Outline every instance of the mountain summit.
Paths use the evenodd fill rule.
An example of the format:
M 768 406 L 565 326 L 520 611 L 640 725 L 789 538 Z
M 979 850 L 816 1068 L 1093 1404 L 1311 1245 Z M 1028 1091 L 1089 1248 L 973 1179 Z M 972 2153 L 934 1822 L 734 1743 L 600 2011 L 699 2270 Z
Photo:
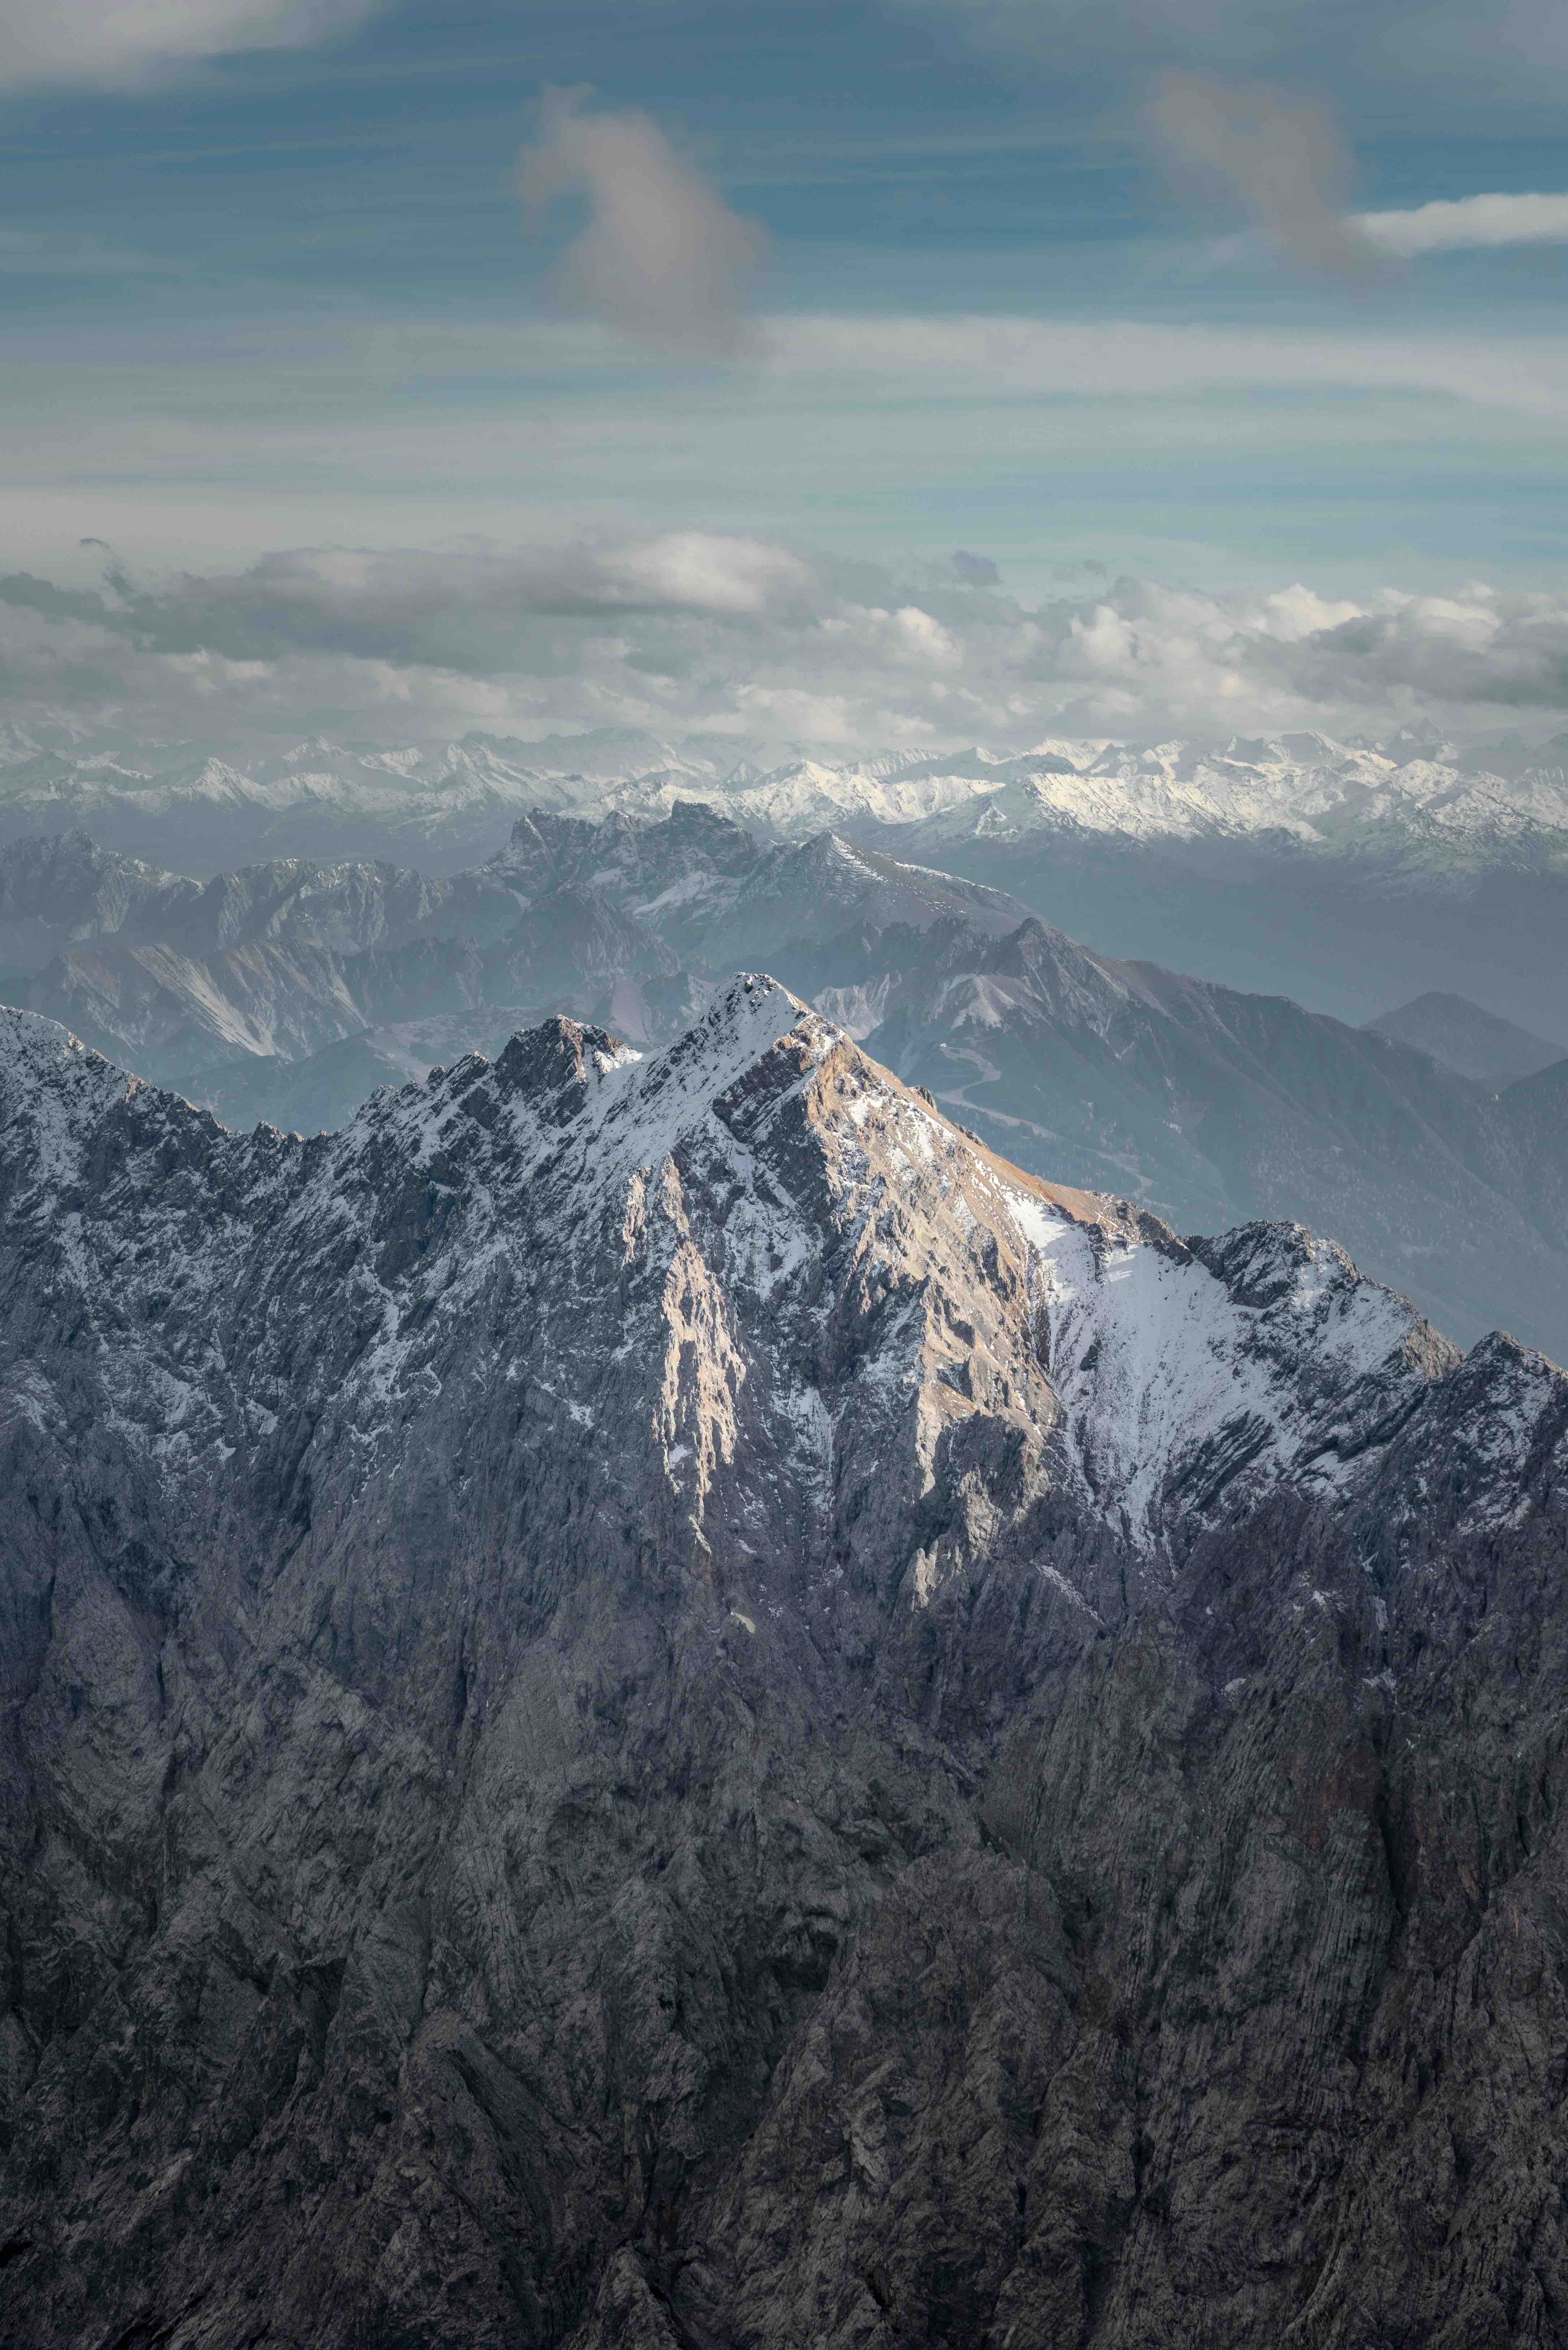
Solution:
M 1288 1224 L 1185 1241 L 1125 1202 L 1045 1183 L 995 1157 L 766 975 L 742 974 L 659 1056 L 563 1018 L 369 1104 L 336 1135 L 234 1134 L 27 1014 L 0 1013 L 0 1603 L 6 1616 L 0 2122 L 0 2314 L 16 2345 L 785 2344 L 1311 2344 L 1555 2340 L 1568 2018 L 1561 1716 L 1568 1379 L 1501 1336 L 1461 1355 L 1332 1245 Z

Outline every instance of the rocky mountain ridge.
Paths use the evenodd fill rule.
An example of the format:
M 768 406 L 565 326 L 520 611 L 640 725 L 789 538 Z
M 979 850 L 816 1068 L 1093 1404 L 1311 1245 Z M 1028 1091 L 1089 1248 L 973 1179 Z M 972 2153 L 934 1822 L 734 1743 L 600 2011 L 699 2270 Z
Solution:
M 74 835 L 0 850 L 0 967 L 31 955 L 36 967 L 5 976 L 0 993 L 62 1020 L 117 1060 L 206 1103 L 230 1125 L 337 1128 L 379 1084 L 400 1085 L 557 1012 L 607 1025 L 640 1046 L 666 1044 L 690 1025 L 724 974 L 753 952 L 1012 1159 L 1086 1189 L 1123 1189 L 1170 1222 L 1212 1229 L 1257 1217 L 1303 1217 L 1339 1232 L 1362 1262 L 1467 1341 L 1500 1321 L 1560 1358 L 1568 1355 L 1568 1227 L 1555 1207 L 1567 1139 L 1552 1087 L 1471 1083 L 1405 1040 L 1365 1034 L 1293 1005 L 1097 953 L 1029 916 L 1015 899 L 827 837 L 797 844 L 760 840 L 714 810 L 690 801 L 661 820 L 526 816 L 486 864 L 444 879 L 383 865 L 288 860 L 200 881 L 168 875 Z
M 909 747 L 847 757 L 710 735 L 669 742 L 623 728 L 532 742 L 473 733 L 454 743 L 388 748 L 319 739 L 258 753 L 230 743 L 149 743 L 42 723 L 0 740 L 0 845 L 85 827 L 112 848 L 210 874 L 306 852 L 318 863 L 379 860 L 450 877 L 482 861 L 524 813 L 656 821 L 694 798 L 772 842 L 835 832 L 851 845 L 1008 891 L 1041 918 L 1120 956 L 1153 960 L 1240 989 L 1293 994 L 1355 1024 L 1425 992 L 1463 993 L 1533 1034 L 1568 1034 L 1568 974 L 1558 942 L 1568 930 L 1568 806 L 1563 737 L 1459 743 L 1417 728 L 1376 744 L 1314 734 L 1152 744 L 1055 740 L 1004 749 Z
M 1564 1656 L 1568 1379 L 1500 1336 L 1461 1355 L 1331 1245 L 1287 1225 L 1186 1242 L 1124 1201 L 1067 1191 L 1002 1162 L 780 987 L 757 974 L 727 984 L 688 1035 L 655 1057 L 562 1019 L 369 1105 L 337 1136 L 233 1135 L 26 1014 L 0 1014 L 0 1605 L 5 1609 L 0 2313 L 21 2350 L 71 2345 L 1211 2345 L 1556 2343 L 1568 2294 Z
M 0 968 L 7 993 L 78 1028 L 107 1051 L 234 1114 L 272 1094 L 250 1062 L 298 1062 L 357 1039 L 371 1073 L 361 1093 L 335 1093 L 337 1124 L 382 1076 L 423 1073 L 452 1036 L 460 1052 L 558 1009 L 610 1015 L 646 1042 L 676 1035 L 702 996 L 702 980 L 757 950 L 794 959 L 847 928 L 923 927 L 955 916 L 990 934 L 1014 928 L 1026 910 L 1002 892 L 857 849 L 830 834 L 797 844 L 764 842 L 695 803 L 657 824 L 556 818 L 542 811 L 519 820 L 506 847 L 482 866 L 442 879 L 380 863 L 280 860 L 197 882 L 104 848 L 79 832 L 0 850 Z

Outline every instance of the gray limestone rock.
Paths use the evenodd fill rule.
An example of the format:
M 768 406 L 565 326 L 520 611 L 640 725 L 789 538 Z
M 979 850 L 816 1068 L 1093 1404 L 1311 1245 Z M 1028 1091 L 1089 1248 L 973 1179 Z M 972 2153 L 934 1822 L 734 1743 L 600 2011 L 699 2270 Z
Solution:
M 21 2350 L 435 2350 L 442 2344 L 704 2350 L 955 2343 L 998 2350 L 1559 2343 L 1568 2336 L 1568 1379 L 1501 1336 L 1461 1355 L 1331 1245 L 1282 1224 L 1187 1243 L 1124 1202 L 1061 1190 L 1000 1161 L 768 979 L 745 979 L 657 1058 L 563 1019 L 371 1103 L 337 1136 L 234 1135 L 25 1014 L 0 1014 L 0 2331 Z

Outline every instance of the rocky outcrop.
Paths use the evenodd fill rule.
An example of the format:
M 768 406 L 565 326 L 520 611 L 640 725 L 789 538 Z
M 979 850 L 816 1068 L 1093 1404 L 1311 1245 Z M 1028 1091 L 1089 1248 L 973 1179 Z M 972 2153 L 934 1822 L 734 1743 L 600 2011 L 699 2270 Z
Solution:
M 1330 1245 L 1279 1224 L 1187 1243 L 1126 1203 L 1051 1186 L 997 1159 L 769 980 L 747 978 L 659 1058 L 561 1019 L 370 1104 L 337 1136 L 233 1135 L 24 1014 L 0 1014 L 0 1536 L 5 2009 L 0 2018 L 0 2325 L 18 2345 L 1345 2345 L 1560 2342 L 1567 2306 L 1568 1919 L 1565 1877 L 1568 1380 L 1501 1337 L 1460 1355 Z

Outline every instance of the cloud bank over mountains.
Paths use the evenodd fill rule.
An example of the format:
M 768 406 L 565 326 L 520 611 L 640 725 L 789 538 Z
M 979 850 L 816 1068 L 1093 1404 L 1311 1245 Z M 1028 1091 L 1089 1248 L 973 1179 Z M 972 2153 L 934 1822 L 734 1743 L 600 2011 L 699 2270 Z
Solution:
M 373 553 L 338 549 L 280 552 L 235 572 L 142 578 L 111 561 L 99 588 L 64 588 L 29 573 L 0 579 L 0 686 L 16 710 L 168 735 L 245 739 L 319 728 L 400 742 L 479 724 L 520 733 L 618 723 L 849 750 L 898 743 L 1025 743 L 1054 732 L 1145 739 L 1314 726 L 1354 734 L 1438 712 L 1448 726 L 1495 724 L 1500 711 L 1548 731 L 1568 707 L 1568 595 L 1468 584 L 1449 593 L 1332 598 L 1302 584 L 1227 595 L 1131 577 L 1075 585 L 1031 605 L 1017 598 L 972 551 L 905 569 L 696 530 L 503 551 Z

